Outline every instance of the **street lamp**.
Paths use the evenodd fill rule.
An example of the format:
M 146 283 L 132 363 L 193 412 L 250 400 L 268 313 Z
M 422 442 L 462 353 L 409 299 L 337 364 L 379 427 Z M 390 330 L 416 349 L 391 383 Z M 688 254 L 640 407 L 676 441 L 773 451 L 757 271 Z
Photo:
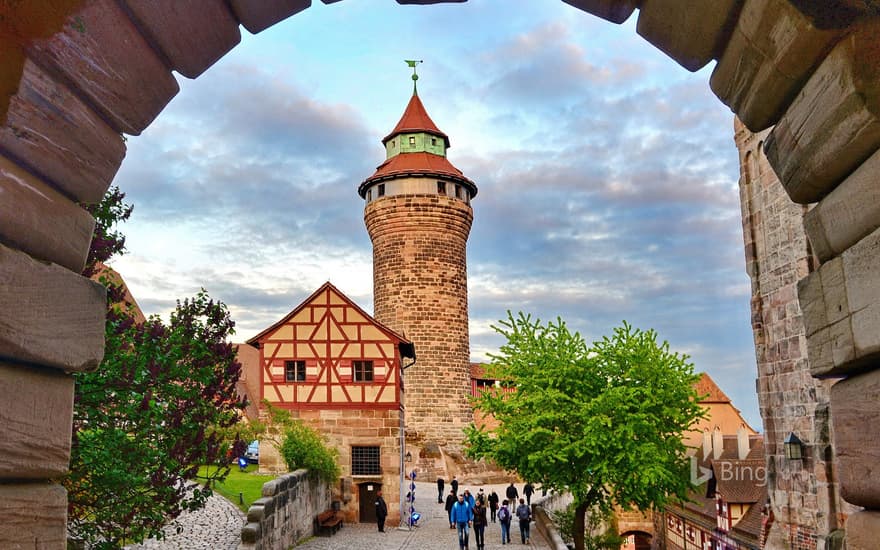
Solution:
M 405 462 L 408 463 L 412 462 L 412 455 L 410 451 L 407 451 L 405 455 Z

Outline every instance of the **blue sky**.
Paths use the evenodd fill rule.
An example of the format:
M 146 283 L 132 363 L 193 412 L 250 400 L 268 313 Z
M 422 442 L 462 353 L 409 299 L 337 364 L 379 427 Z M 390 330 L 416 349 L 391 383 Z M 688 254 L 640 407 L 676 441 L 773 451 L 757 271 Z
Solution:
M 434 121 L 451 139 L 450 161 L 478 185 L 468 256 L 472 359 L 483 360 L 502 343 L 490 326 L 513 309 L 550 321 L 559 316 L 591 342 L 626 321 L 642 329 L 652 328 L 677 351 L 689 354 L 698 370 L 709 372 L 755 428 L 761 429 L 755 393 L 756 368 L 749 319 L 749 284 L 744 265 L 732 113 L 709 92 L 710 67 L 691 75 L 635 34 L 635 16 L 619 27 L 557 1 L 487 0 L 429 6 L 400 6 L 390 1 L 349 0 L 328 6 L 316 1 L 309 9 L 253 37 L 243 29 L 242 43 L 195 81 L 179 77 L 181 92 L 143 135 L 129 137 L 127 157 L 115 181 L 135 206 L 133 217 L 122 229 L 128 236 L 128 254 L 115 262 L 146 312 L 165 314 L 200 287 L 229 305 L 237 324 L 236 340 L 244 340 L 281 318 L 327 280 L 372 312 L 371 245 L 363 224 L 363 203 L 355 190 L 385 157 L 380 140 L 395 126 L 411 94 L 411 73 L 403 59 L 422 59 L 418 93 Z

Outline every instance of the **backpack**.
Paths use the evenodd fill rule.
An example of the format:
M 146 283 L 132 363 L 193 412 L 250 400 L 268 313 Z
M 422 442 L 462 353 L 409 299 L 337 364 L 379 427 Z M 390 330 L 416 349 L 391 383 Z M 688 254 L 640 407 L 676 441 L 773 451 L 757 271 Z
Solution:
M 510 513 L 507 507 L 502 507 L 498 512 L 498 519 L 502 522 L 508 522 L 510 519 Z
M 529 521 L 531 516 L 529 508 L 525 505 L 521 505 L 517 510 L 517 515 L 520 521 Z

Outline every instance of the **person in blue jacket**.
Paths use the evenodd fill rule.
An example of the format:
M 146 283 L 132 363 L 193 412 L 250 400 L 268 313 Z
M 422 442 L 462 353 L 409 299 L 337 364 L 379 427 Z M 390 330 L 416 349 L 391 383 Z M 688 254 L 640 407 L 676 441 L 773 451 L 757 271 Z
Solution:
M 469 529 L 473 520 L 473 510 L 462 494 L 458 496 L 458 500 L 453 506 L 451 513 L 451 518 L 457 529 L 460 550 L 467 550 L 469 541 Z

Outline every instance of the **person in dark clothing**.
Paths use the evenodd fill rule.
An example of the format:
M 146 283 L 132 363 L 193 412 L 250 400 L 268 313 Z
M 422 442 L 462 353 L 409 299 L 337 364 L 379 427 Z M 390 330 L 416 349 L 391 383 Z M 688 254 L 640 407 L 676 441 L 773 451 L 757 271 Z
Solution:
M 384 526 L 385 520 L 388 514 L 387 505 L 382 495 L 382 490 L 377 491 L 377 495 L 375 503 L 378 531 L 380 532 L 384 532 Z
M 457 500 L 456 495 L 454 490 L 450 490 L 445 502 L 445 509 L 449 517 L 450 530 L 455 528 L 452 518 L 451 512 L 453 507 Z
M 535 491 L 533 486 L 530 482 L 526 482 L 523 489 L 523 494 L 526 499 L 526 504 L 530 506 L 530 499 L 532 495 Z
M 445 483 L 442 477 L 438 477 L 437 479 L 438 499 L 438 503 L 443 503 L 444 501 L 443 502 L 444 485 Z
M 496 492 L 492 490 L 488 497 L 489 508 L 490 510 L 491 520 L 493 523 L 496 522 L 496 515 L 499 503 L 499 498 Z
M 512 481 L 506 489 L 506 497 L 510 502 L 513 507 L 517 501 L 519 494 Z
M 457 495 L 458 493 L 458 488 L 459 484 L 457 479 L 456 476 L 453 476 L 450 485 L 453 492 L 453 494 Z
M 487 524 L 486 509 L 479 499 L 477 500 L 473 509 L 473 526 L 477 546 L 477 550 L 483 550 L 485 543 L 484 532 Z
M 519 520 L 519 524 L 522 544 L 528 544 L 530 537 L 530 533 L 531 511 L 530 507 L 526 505 L 524 499 L 520 498 L 519 501 L 519 505 L 516 509 L 516 516 Z

